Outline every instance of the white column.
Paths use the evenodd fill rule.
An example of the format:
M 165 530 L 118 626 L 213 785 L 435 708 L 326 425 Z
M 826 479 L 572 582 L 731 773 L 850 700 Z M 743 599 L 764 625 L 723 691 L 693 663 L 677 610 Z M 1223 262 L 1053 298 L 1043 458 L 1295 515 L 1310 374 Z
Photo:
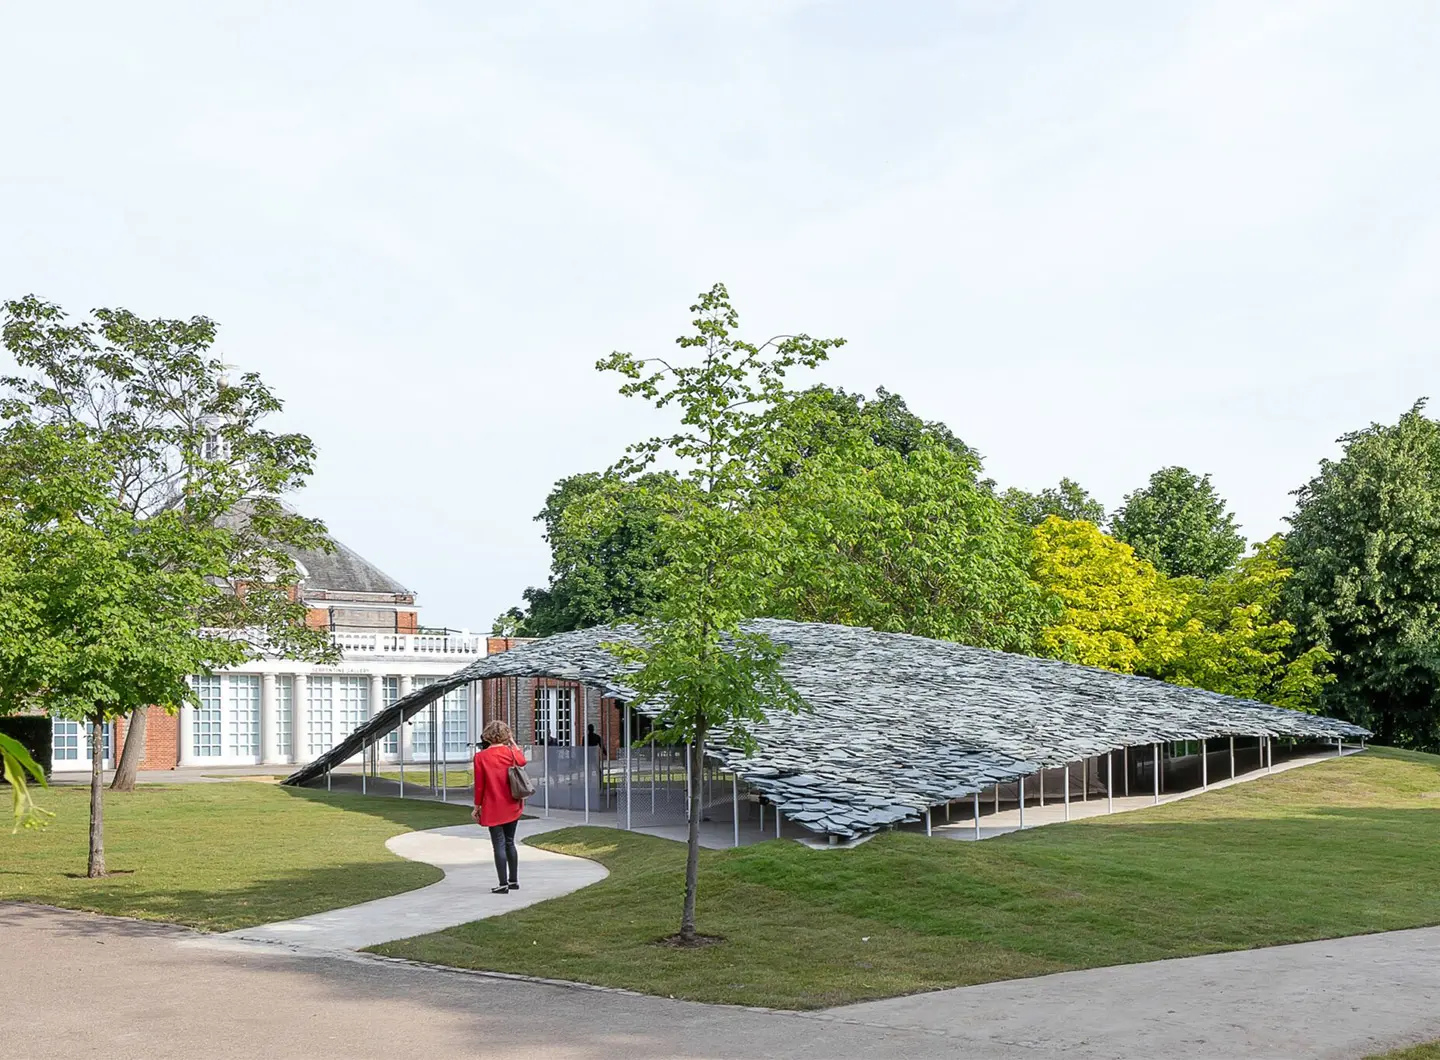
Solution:
M 180 708 L 178 717 L 179 739 L 179 745 L 178 766 L 183 767 L 192 766 L 196 764 L 194 756 L 194 707 L 188 703 L 184 703 Z M 84 739 L 84 731 L 82 726 L 80 738 Z
M 1153 745 L 1153 760 L 1154 804 L 1158 805 L 1160 801 L 1160 774 L 1161 764 L 1160 745 L 1158 742 Z
M 1068 761 L 1064 767 L 1063 777 L 1064 785 L 1064 820 L 1070 821 L 1070 767 Z
M 1201 739 L 1201 746 L 1202 770 L 1202 790 L 1208 790 L 1208 739 Z
M 1113 750 L 1106 755 L 1106 778 L 1107 800 L 1107 813 L 1113 813 Z
M 306 674 L 298 673 L 292 677 L 292 709 L 291 713 L 292 763 L 298 766 L 309 761 L 308 746 L 308 679 Z
M 264 673 L 261 680 L 260 715 L 261 741 L 261 761 L 265 764 L 280 764 L 283 760 L 283 752 L 278 746 L 278 720 L 276 675 L 272 673 Z
M 1019 825 L 1022 830 L 1025 826 L 1025 803 L 1024 778 L 1022 775 L 1018 780 Z
M 403 722 L 400 727 L 397 744 L 400 762 L 414 761 L 410 730 Z M 402 700 L 413 691 L 413 676 L 406 674 L 399 677 L 399 696 Z

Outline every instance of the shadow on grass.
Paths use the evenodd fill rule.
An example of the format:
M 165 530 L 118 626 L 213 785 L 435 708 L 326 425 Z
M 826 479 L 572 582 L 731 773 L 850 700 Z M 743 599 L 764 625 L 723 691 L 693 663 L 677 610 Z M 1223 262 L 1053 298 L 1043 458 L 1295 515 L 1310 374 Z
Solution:
M 331 806 L 383 820 L 413 830 L 440 827 L 450 824 L 464 824 L 470 821 L 470 800 L 443 803 L 427 798 L 402 799 L 381 794 L 361 794 L 357 786 L 355 791 L 281 785 L 275 789 L 288 797 Z

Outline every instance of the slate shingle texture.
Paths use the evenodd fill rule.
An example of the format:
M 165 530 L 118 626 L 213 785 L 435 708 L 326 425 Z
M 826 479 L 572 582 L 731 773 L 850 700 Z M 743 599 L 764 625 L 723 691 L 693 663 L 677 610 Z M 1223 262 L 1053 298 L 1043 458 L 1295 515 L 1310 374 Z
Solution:
M 796 822 L 820 834 L 849 838 L 921 815 L 927 808 L 1069 762 L 1130 746 L 1228 736 L 1355 740 L 1371 734 L 1356 725 L 1252 701 L 1077 665 L 863 628 L 762 619 L 744 625 L 786 647 L 781 669 L 809 708 L 798 715 L 776 710 L 752 730 L 757 748 L 750 755 L 726 746 L 722 733 L 710 755 Z M 288 777 L 287 784 L 313 780 L 454 687 L 485 678 L 539 676 L 579 681 L 626 700 L 625 667 L 603 644 L 638 638 L 634 627 L 606 627 L 555 635 L 478 661 L 388 707 L 326 756 Z

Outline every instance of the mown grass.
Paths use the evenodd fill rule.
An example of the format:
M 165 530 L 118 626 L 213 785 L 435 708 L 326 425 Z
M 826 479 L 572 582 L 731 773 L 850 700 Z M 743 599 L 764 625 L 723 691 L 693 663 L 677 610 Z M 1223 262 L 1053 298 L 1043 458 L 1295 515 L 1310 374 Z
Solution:
M 852 850 L 811 850 L 791 842 L 769 842 L 738 850 L 702 853 L 699 930 L 724 936 L 724 944 L 683 951 L 654 944 L 678 927 L 684 848 L 664 840 L 590 827 L 546 833 L 536 844 L 603 862 L 612 875 L 593 887 L 504 916 L 378 947 L 380 953 L 442 964 L 584 981 L 695 1000 L 806 1009 L 924 990 L 1054 972 L 1440 923 L 1440 757 L 1376 749 L 1367 754 L 1296 770 L 1153 809 L 1037 829 L 979 843 L 934 840 L 910 833 L 887 833 Z
M 1376 1054 L 1365 1060 L 1440 1060 L 1440 1040 L 1397 1050 L 1383 1054 Z
M 441 869 L 399 858 L 384 848 L 385 839 L 406 831 L 468 822 L 468 807 L 284 788 L 264 783 L 146 785 L 129 794 L 105 792 L 105 843 L 110 876 L 96 880 L 85 879 L 88 826 L 88 790 L 62 786 L 37 792 L 37 801 L 57 815 L 45 830 L 0 835 L 0 899 L 23 900 L 108 914 L 174 922 L 214 931 L 230 930 L 346 906 L 431 884 L 442 877 Z

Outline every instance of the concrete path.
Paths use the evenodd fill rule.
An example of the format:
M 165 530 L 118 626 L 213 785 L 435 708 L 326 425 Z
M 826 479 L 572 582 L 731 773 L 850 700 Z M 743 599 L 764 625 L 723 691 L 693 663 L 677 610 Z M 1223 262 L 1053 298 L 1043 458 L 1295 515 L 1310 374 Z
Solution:
M 233 938 L 295 945 L 322 950 L 356 950 L 498 915 L 570 893 L 605 878 L 609 872 L 598 863 L 525 845 L 519 847 L 521 889 L 502 896 L 489 893 L 497 883 L 492 847 L 486 830 L 472 824 L 399 834 L 386 842 L 387 848 L 400 856 L 442 868 L 446 878 L 430 886 L 350 907 L 231 932 Z M 565 826 L 561 821 L 521 820 L 516 834 L 519 840 Z
M 196 934 L 185 929 L 0 902 L 0 936 L 7 952 L 24 956 L 0 994 L 7 1055 L 44 1060 L 94 1054 L 113 1060 L 222 1060 L 333 1057 L 385 1060 L 421 1055 L 430 1060 L 599 1060 L 603 1058 L 874 1060 L 1162 1057 L 1245 1058 L 1264 1057 L 1351 1058 L 1440 1036 L 1440 928 L 1063 975 L 934 993 L 804 1015 L 698 1005 L 630 994 L 428 968 L 361 955 L 325 954 Z
M 1429 928 L 1077 972 L 929 993 L 832 1009 L 823 1016 L 867 1025 L 929 1031 L 966 1042 L 973 1056 L 1003 1055 L 1002 1049 L 1021 1045 L 1037 1056 L 1094 1057 L 1355 1057 L 1403 1044 L 1440 1038 L 1440 928 Z

